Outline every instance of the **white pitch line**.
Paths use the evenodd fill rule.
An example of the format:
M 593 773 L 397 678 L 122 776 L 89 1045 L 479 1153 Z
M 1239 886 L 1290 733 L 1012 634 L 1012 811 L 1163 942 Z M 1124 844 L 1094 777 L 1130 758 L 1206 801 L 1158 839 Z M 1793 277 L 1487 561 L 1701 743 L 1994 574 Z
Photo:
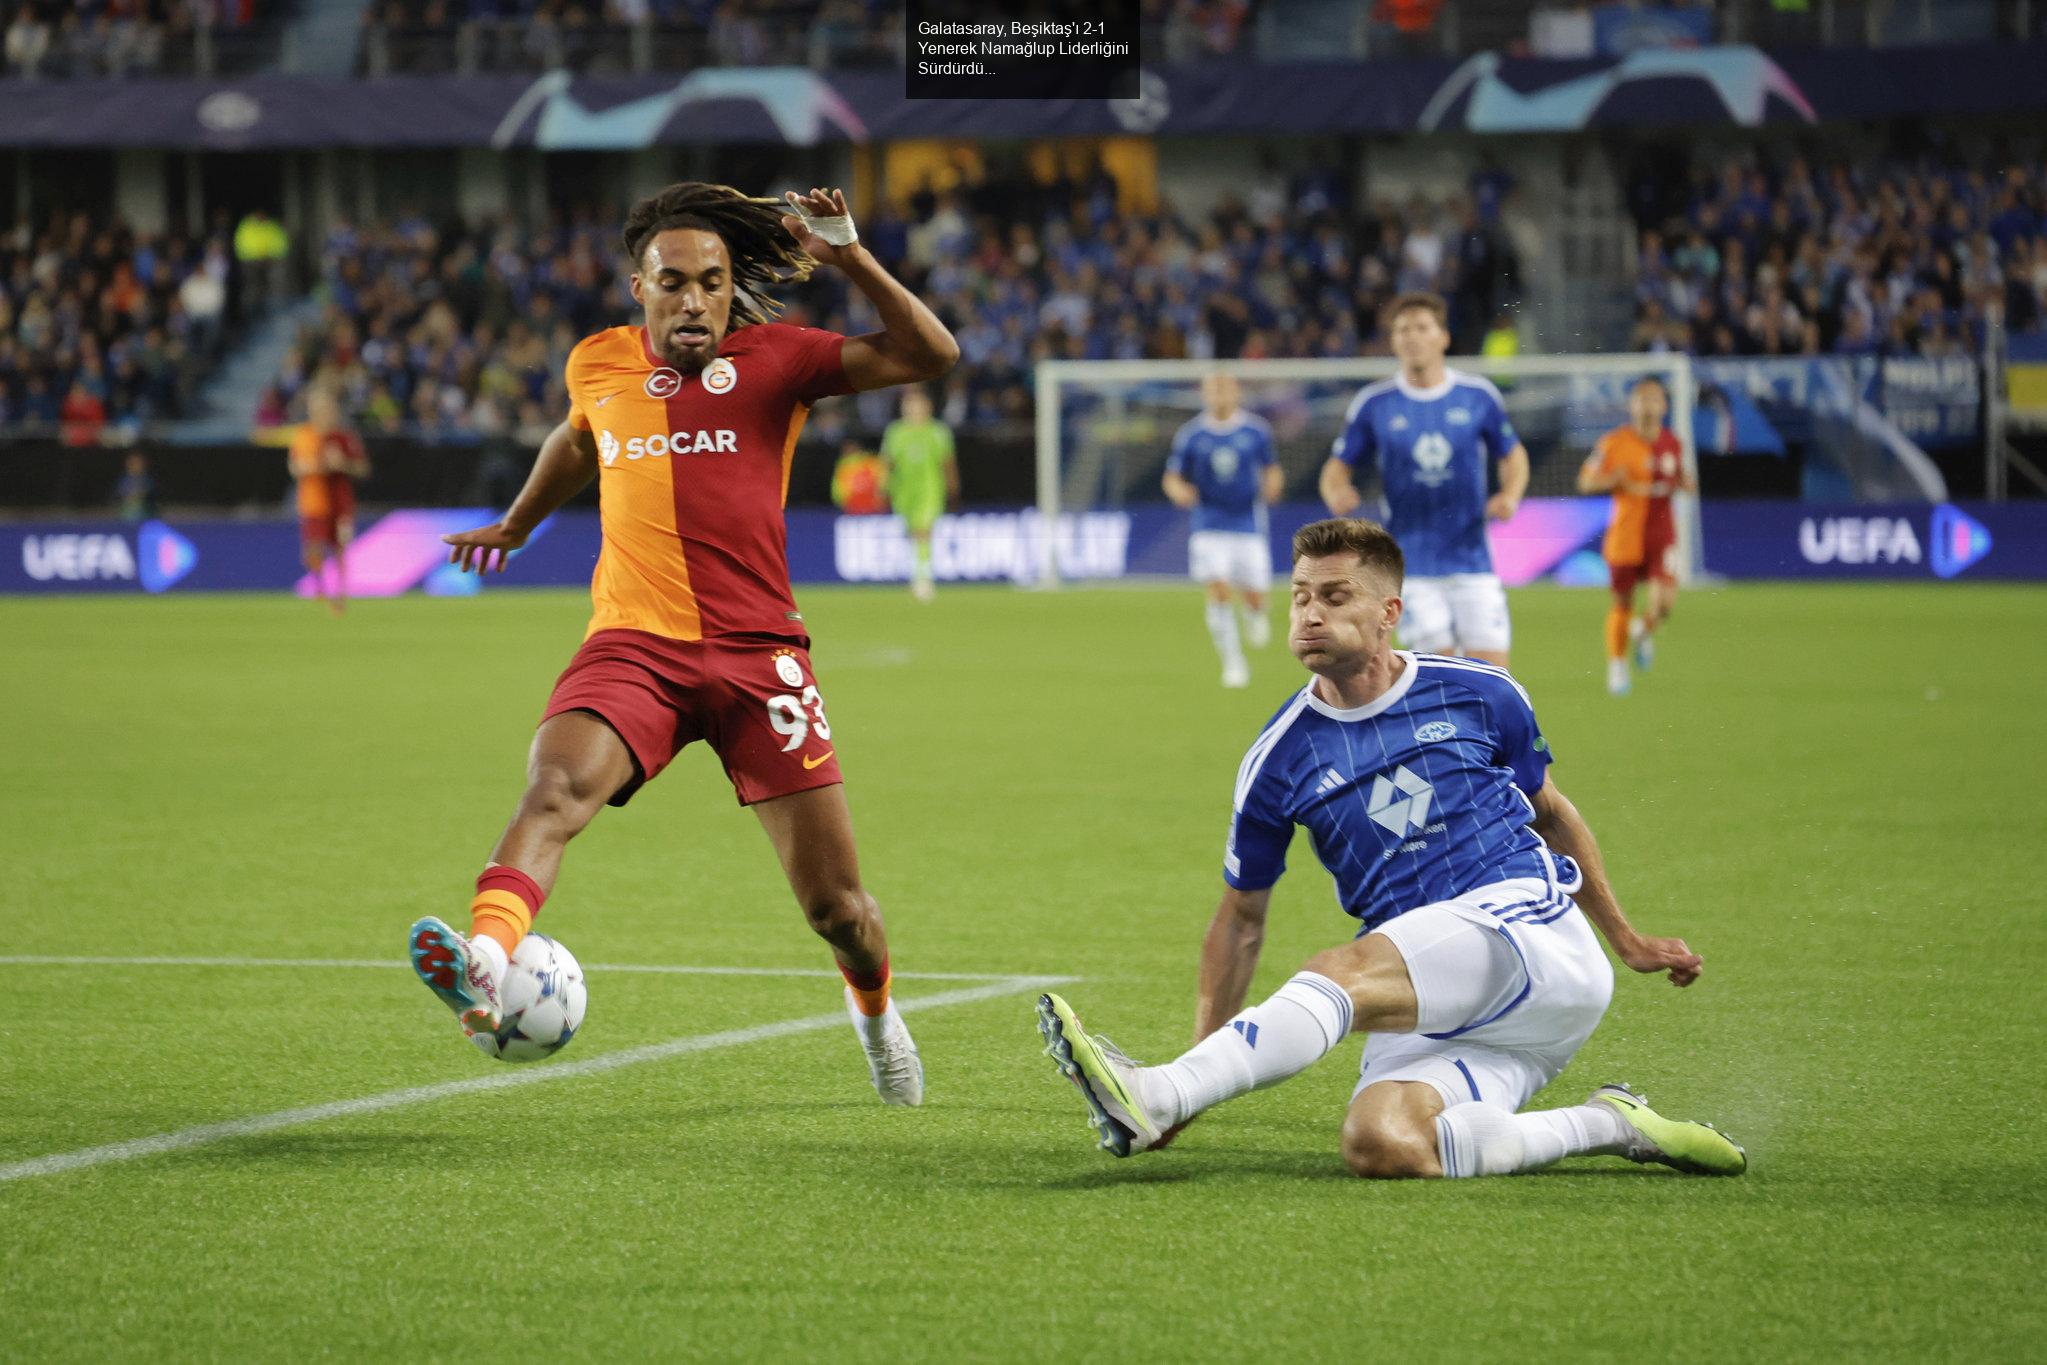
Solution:
M 835 1027 L 848 1027 L 843 1011 L 792 1019 L 621 1050 L 580 1061 L 542 1065 L 248 1117 L 0 1165 L 0 1184 L 122 1161 L 128 1161 L 339 1118 L 376 1113 L 457 1096 L 590 1075 L 688 1054 L 732 1047 Z M 897 1001 L 903 1013 L 971 1003 L 1071 983 L 1072 977 L 1008 977 L 980 986 Z
M 244 968 L 409 968 L 405 959 L 314 959 L 156 956 L 0 955 L 0 966 L 162 966 Z M 839 972 L 824 969 L 643 964 L 589 963 L 586 970 L 625 973 L 839 979 Z M 985 982 L 1018 979 L 1012 973 L 891 972 L 892 979 L 900 981 L 944 981 Z

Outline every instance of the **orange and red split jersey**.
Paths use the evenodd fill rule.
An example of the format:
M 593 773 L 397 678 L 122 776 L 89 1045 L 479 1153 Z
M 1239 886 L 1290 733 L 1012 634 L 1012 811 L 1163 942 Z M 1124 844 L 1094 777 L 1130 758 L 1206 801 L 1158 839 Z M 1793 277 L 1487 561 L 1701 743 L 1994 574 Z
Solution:
M 783 511 L 791 454 L 810 406 L 817 399 L 850 391 L 840 357 L 841 335 L 770 322 L 737 329 L 726 338 L 718 357 L 698 375 L 684 377 L 652 351 L 642 327 L 613 328 L 587 338 L 570 354 L 566 376 L 572 426 L 594 432 L 598 446 L 603 549 L 592 580 L 593 614 L 587 634 L 622 627 L 685 642 L 733 634 L 805 635 L 789 584 Z
M 296 481 L 296 504 L 301 519 L 315 520 L 352 518 L 354 510 L 354 480 L 347 469 L 359 466 L 366 457 L 360 436 L 348 430 L 323 430 L 305 422 L 294 431 L 288 452 L 289 467 Z
M 1652 442 L 1627 425 L 1608 432 L 1594 447 L 1600 473 L 1620 475 L 1626 482 L 1647 492 L 1627 492 L 1617 486 L 1613 493 L 1613 515 L 1603 542 L 1603 556 L 1611 564 L 1632 565 L 1658 560 L 1675 540 L 1671 498 L 1683 476 L 1682 448 L 1675 434 L 1664 428 Z

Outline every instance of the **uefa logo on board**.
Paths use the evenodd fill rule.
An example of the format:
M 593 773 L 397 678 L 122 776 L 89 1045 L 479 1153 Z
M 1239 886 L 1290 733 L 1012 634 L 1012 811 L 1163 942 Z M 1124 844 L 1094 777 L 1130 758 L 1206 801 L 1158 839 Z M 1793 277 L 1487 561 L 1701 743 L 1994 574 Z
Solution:
M 675 396 L 682 386 L 682 378 L 676 370 L 664 367 L 650 372 L 645 382 L 645 391 L 651 398 L 666 399 Z
M 710 394 L 719 395 L 731 391 L 736 385 L 737 379 L 736 368 L 730 360 L 720 357 L 712 362 L 702 373 L 701 382 L 703 389 Z

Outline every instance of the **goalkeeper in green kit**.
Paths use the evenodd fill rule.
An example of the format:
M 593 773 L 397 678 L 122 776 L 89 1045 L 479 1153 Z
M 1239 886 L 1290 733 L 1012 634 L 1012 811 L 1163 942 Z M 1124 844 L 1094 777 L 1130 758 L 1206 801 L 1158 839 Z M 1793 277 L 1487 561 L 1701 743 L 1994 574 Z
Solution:
M 931 399 L 919 386 L 906 387 L 901 400 L 901 416 L 885 429 L 880 449 L 888 468 L 887 492 L 891 507 L 903 519 L 914 546 L 915 557 L 911 579 L 913 595 L 920 601 L 930 601 L 935 593 L 932 565 L 932 528 L 937 518 L 958 496 L 958 479 L 952 431 L 934 416 Z

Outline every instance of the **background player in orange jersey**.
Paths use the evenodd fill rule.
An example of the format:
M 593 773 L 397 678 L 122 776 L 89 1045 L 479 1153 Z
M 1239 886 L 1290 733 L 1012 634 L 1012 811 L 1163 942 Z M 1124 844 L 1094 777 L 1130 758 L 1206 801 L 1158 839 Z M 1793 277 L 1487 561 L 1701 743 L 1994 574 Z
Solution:
M 354 482 L 369 473 L 368 459 L 361 438 L 343 424 L 338 401 L 330 391 L 317 388 L 310 391 L 307 400 L 308 419 L 295 432 L 288 451 L 289 469 L 297 481 L 296 500 L 300 519 L 302 558 L 330 612 L 338 616 L 342 613 L 347 598 L 346 548 L 353 536 L 355 503 Z M 325 566 L 331 560 L 334 572 L 331 591 Z
M 1632 688 L 1628 654 L 1632 642 L 1636 665 L 1645 670 L 1653 663 L 1655 632 L 1670 613 L 1678 587 L 1669 559 L 1677 541 L 1671 499 L 1675 491 L 1696 491 L 1679 440 L 1664 424 L 1669 406 L 1668 391 L 1659 379 L 1644 376 L 1631 387 L 1628 397 L 1629 423 L 1602 436 L 1579 471 L 1578 488 L 1585 493 L 1613 492 L 1613 515 L 1603 542 L 1613 595 L 1605 626 L 1609 693 L 1622 696 Z M 1633 617 L 1635 588 L 1646 577 L 1649 587 L 1647 611 Z
M 945 325 L 861 247 L 841 192 L 816 190 L 782 204 L 716 185 L 683 182 L 634 205 L 622 236 L 644 325 L 609 329 L 583 340 L 566 363 L 570 415 L 546 440 L 524 488 L 500 522 L 448 537 L 452 562 L 483 572 L 503 565 L 539 522 L 597 477 L 604 545 L 592 582 L 594 613 L 584 642 L 557 683 L 531 748 L 525 793 L 477 883 L 468 936 L 431 917 L 414 924 L 409 944 L 415 969 L 471 1033 L 499 1027 L 498 981 L 555 880 L 565 844 L 607 804 L 622 805 L 691 741 L 704 738 L 719 756 L 741 802 L 756 811 L 811 927 L 829 943 L 847 983 L 846 1000 L 878 1093 L 892 1105 L 922 1102 L 922 1063 L 889 994 L 889 956 L 879 909 L 862 884 L 832 731 L 807 653 L 809 641 L 789 587 L 783 512 L 790 456 L 810 403 L 826 396 L 932 380 L 949 372 L 960 351 Z M 883 330 L 856 337 L 774 323 L 776 286 L 806 277 L 819 262 L 842 270 L 877 309 Z

